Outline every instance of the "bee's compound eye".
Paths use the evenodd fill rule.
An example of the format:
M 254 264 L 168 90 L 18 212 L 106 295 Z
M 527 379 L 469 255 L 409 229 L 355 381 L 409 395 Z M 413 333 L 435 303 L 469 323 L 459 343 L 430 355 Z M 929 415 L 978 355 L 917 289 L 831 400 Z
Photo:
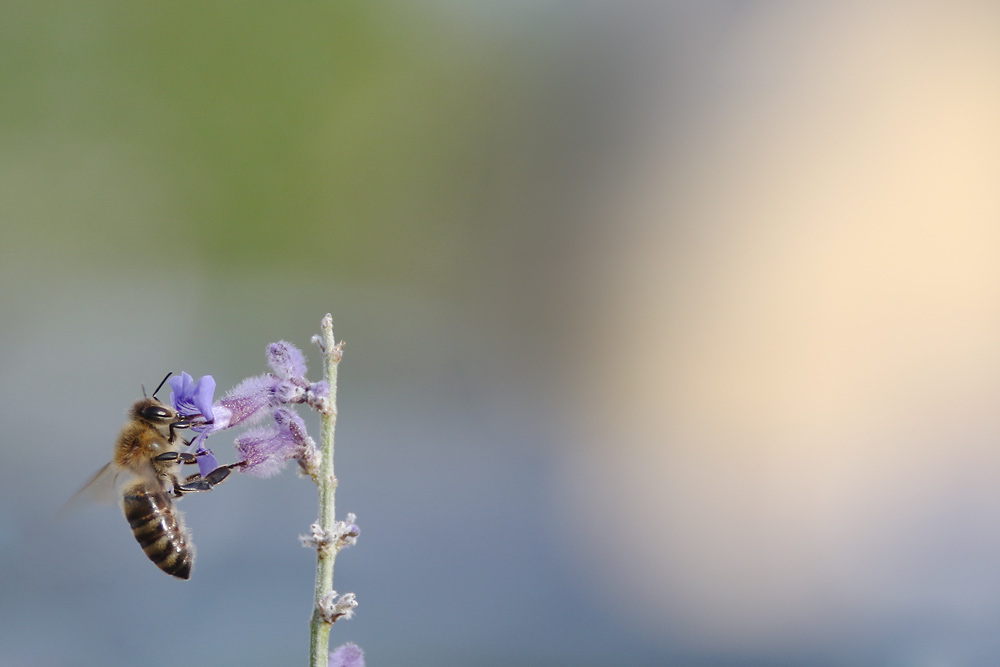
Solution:
M 142 409 L 142 416 L 146 419 L 152 421 L 165 421 L 171 419 L 173 416 L 173 412 L 161 406 L 151 405 Z

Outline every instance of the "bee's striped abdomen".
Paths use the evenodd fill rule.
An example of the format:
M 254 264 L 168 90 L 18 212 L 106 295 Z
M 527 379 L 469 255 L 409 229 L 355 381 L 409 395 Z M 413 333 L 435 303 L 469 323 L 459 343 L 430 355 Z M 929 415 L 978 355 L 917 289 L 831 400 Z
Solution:
M 136 484 L 124 490 L 123 509 L 134 535 L 147 557 L 163 571 L 173 576 L 183 579 L 190 579 L 194 556 L 193 549 L 179 514 L 174 508 L 170 499 L 163 491 L 151 490 L 140 484 Z

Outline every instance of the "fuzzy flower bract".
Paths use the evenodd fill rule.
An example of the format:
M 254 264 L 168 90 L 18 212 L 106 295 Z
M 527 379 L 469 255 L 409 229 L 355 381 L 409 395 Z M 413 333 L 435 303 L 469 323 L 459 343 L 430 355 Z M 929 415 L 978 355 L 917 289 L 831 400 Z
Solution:
M 269 477 L 280 472 L 286 462 L 300 452 L 307 443 L 307 437 L 304 424 L 299 416 L 290 410 L 280 408 L 274 411 L 274 421 L 267 426 L 251 429 L 236 439 L 235 445 L 242 458 L 244 472 L 259 477 Z

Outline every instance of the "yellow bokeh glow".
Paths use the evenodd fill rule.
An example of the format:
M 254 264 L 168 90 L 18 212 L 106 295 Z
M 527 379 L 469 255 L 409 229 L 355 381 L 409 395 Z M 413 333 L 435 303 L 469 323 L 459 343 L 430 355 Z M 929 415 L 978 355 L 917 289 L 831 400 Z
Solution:
M 619 225 L 606 251 L 613 259 L 612 281 L 595 307 L 596 325 L 582 335 L 582 345 L 600 350 L 600 382 L 575 383 L 587 456 L 567 473 L 563 490 L 590 565 L 611 581 L 620 609 L 644 620 L 648 627 L 698 645 L 765 647 L 804 641 L 822 628 L 856 625 L 921 604 L 947 603 L 974 614 L 978 594 L 947 578 L 973 546 L 950 548 L 946 530 L 976 532 L 978 522 L 1000 519 L 1000 430 L 995 420 L 1000 389 L 1000 16 L 985 6 L 833 3 L 824 8 L 756 8 L 719 55 L 715 95 L 698 111 L 689 150 L 651 150 L 628 190 L 611 209 Z M 973 517 L 958 511 L 969 503 L 979 508 Z M 581 374 L 596 372 L 592 358 Z M 946 554 L 920 551 L 938 545 Z

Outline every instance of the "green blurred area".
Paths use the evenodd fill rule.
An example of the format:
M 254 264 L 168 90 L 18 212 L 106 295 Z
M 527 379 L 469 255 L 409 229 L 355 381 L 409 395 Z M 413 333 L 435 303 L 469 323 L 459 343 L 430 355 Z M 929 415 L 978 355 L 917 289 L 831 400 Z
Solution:
M 490 109 L 503 94 L 504 62 L 494 54 L 487 35 L 447 26 L 423 8 L 407 3 L 234 2 L 223 0 L 173 3 L 71 2 L 6 3 L 0 34 L 0 198 L 3 241 L 0 253 L 8 269 L 68 271 L 196 269 L 207 276 L 292 270 L 322 274 L 331 280 L 382 283 L 416 282 L 438 287 L 458 281 L 467 229 L 474 218 L 487 161 Z

